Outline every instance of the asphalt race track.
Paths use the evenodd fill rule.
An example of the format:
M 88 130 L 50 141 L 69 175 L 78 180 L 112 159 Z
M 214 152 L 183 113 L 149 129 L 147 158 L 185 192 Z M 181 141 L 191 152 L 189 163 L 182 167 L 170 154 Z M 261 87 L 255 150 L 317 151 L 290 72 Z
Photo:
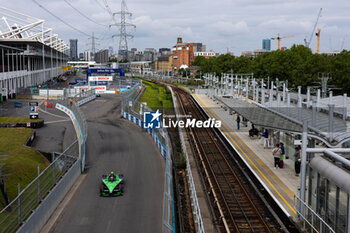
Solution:
M 161 232 L 162 226 L 162 216 L 163 186 L 165 163 L 153 142 L 152 138 L 131 122 L 121 118 L 120 109 L 121 98 L 113 95 L 105 95 L 81 107 L 87 119 L 88 125 L 87 156 L 87 176 L 65 208 L 55 224 L 51 227 L 51 232 L 63 233 L 74 232 L 91 232 L 95 233 L 120 232 L 135 232 L 152 233 Z M 111 171 L 124 174 L 125 180 L 124 196 L 116 197 L 99 197 L 99 187 L 102 174 Z

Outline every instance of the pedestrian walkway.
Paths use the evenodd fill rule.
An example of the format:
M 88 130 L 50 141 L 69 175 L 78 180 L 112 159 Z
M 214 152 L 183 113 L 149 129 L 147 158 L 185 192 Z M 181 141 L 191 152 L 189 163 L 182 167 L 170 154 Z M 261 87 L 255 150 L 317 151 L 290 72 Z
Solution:
M 274 169 L 274 159 L 272 153 L 272 147 L 268 149 L 264 149 L 264 141 L 263 137 L 254 139 L 251 139 L 248 132 L 251 127 L 249 123 L 246 127 L 241 120 L 241 126 L 239 132 L 237 129 L 236 115 L 231 114 L 220 104 L 211 99 L 206 94 L 194 94 L 193 96 L 197 101 L 206 111 L 211 117 L 222 121 L 221 131 L 257 177 L 263 184 L 268 191 L 289 217 L 296 218 L 296 212 L 294 206 L 294 194 L 298 193 L 300 178 L 295 176 L 294 167 L 294 157 L 288 159 L 284 159 L 284 169 Z

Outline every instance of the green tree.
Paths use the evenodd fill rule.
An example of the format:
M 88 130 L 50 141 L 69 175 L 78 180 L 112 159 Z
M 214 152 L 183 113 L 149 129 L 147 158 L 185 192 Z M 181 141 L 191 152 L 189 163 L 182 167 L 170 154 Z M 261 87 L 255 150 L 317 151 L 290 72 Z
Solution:
M 261 54 L 253 59 L 242 56 L 237 58 L 228 54 L 222 55 L 207 59 L 203 57 L 197 57 L 192 64 L 200 67 L 199 71 L 203 73 L 214 73 L 219 76 L 223 73 L 230 73 L 231 69 L 235 73 L 254 73 L 254 77 L 266 79 L 268 76 L 272 80 L 278 79 L 282 81 L 288 80 L 290 87 L 295 88 L 300 85 L 305 89 L 310 85 L 314 85 L 315 82 L 319 82 L 318 77 L 320 73 L 332 73 L 331 84 L 339 88 L 344 92 L 350 93 L 350 52 L 345 50 L 335 57 L 325 55 L 315 54 L 308 48 L 302 45 L 293 45 L 291 48 L 284 51 L 279 50 Z

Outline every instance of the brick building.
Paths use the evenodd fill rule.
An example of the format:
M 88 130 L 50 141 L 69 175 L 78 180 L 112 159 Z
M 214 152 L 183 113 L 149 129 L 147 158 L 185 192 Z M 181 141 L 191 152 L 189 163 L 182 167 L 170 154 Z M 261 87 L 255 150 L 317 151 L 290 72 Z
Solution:
M 155 61 L 155 72 L 164 74 L 169 75 L 172 70 L 172 66 L 173 62 L 172 56 L 168 55 L 164 55 L 164 56 L 157 57 L 159 58 Z
M 174 75 L 175 74 L 176 75 L 182 64 L 183 65 L 187 65 L 189 68 L 194 60 L 194 54 L 193 43 L 183 43 L 182 38 L 180 37 L 178 38 L 177 39 L 177 43 L 172 49 L 173 65 L 172 70 Z

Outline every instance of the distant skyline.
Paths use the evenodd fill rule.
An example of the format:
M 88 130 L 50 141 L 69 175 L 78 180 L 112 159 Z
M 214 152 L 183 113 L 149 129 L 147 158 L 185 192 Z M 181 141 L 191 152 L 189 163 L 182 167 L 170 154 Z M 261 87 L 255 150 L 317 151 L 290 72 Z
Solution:
M 212 49 L 216 52 L 225 53 L 227 48 L 236 55 L 240 55 L 242 51 L 261 49 L 263 39 L 285 35 L 295 35 L 295 37 L 281 40 L 281 46 L 290 48 L 293 44 L 304 44 L 304 37 L 309 38 L 319 10 L 322 6 L 323 10 L 318 26 L 321 30 L 321 53 L 340 49 L 343 39 L 344 41 L 344 49 L 350 49 L 350 16 L 347 11 L 350 7 L 350 1 L 340 0 L 331 1 L 321 0 L 302 1 L 298 0 L 219 0 L 215 1 L 203 0 L 178 1 L 160 0 L 143 1 L 139 0 L 126 0 L 129 10 L 133 13 L 132 22 L 138 27 L 131 31 L 135 36 L 129 43 L 129 48 L 136 48 L 140 50 L 147 48 L 170 48 L 176 44 L 176 38 L 180 36 L 186 42 L 201 42 L 207 46 L 207 50 Z M 97 43 L 96 49 L 103 49 L 112 46 L 114 51 L 118 50 L 119 37 L 112 39 L 112 35 L 119 33 L 116 27 L 107 27 L 112 22 L 111 17 L 104 7 L 103 0 L 66 0 L 73 6 L 96 22 L 105 26 L 98 25 L 84 18 L 63 0 L 36 0 L 41 4 L 61 18 L 87 34 L 94 32 L 96 37 L 100 38 Z M 78 45 L 79 53 L 89 48 L 89 40 L 86 36 L 70 28 L 46 12 L 30 0 L 0 0 L 0 5 L 37 18 L 45 20 L 45 26 L 50 27 L 69 44 L 69 39 L 78 39 Z M 113 12 L 119 11 L 121 1 L 107 1 Z M 315 35 L 310 46 L 314 52 L 316 48 L 316 38 Z M 277 41 L 271 41 L 271 49 L 275 50 L 277 46 Z

